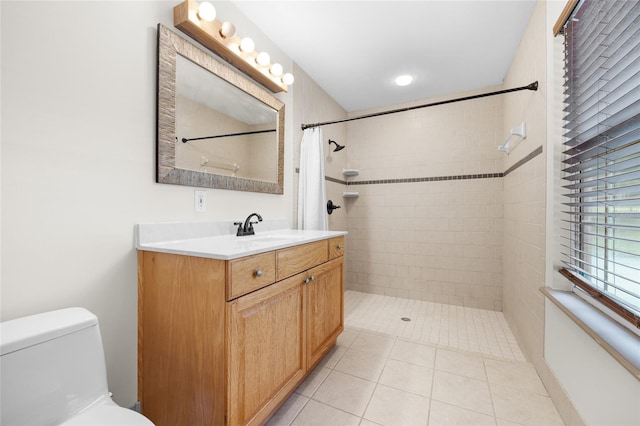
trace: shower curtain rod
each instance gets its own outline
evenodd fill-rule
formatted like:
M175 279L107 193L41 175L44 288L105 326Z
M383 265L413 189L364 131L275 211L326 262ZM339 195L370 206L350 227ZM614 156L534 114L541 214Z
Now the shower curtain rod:
M209 136L194 138L182 138L181 142L185 143L196 140L213 139L217 138L230 137L248 135L264 133L276 132L276 129L268 129L270 130L265 130L253 131L234 133L219 135Z
M524 90L528 90L537 91L538 87L538 80L528 85L515 88L475 95L436 102L415 106L374 113L350 118L312 124L302 124L301 126L302 130L309 128L317 127L326 125L335 124L351 121L374 117L413 110L423 108L447 104L457 102L471 100L491 96L509 93Z

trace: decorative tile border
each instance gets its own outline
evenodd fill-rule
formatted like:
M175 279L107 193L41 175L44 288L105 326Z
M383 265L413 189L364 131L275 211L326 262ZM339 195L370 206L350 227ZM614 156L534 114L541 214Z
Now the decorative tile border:
M461 175L443 176L429 177L407 178L371 180L353 181L346 181L327 176L325 176L325 180L331 182L348 186L355 185L397 184L402 183L430 182L441 181L462 180L479 179L500 178L505 177L531 160L539 155L543 153L543 147L540 146L517 162L503 173L493 173L477 174ZM299 173L299 168L296 168L294 172Z
M526 156L522 159L517 162L512 166L504 172L504 176L506 176L517 169L525 164L543 152L543 148L544 147L540 146L539 147Z
M489 173L485 174L456 175L450 176L425 177L415 178L410 178L390 179L374 180L352 181L346 182L347 185L358 185L381 184L407 183L440 181L459 180L476 179L499 178L505 175L502 173Z

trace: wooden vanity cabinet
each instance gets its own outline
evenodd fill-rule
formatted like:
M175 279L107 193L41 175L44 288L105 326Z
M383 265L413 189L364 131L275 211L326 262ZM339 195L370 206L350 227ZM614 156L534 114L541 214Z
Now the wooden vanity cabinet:
M344 237L338 237L228 261L146 251L139 252L139 303L138 394L143 413L157 425L237 425L265 423L310 371L333 346L343 327L343 275Z

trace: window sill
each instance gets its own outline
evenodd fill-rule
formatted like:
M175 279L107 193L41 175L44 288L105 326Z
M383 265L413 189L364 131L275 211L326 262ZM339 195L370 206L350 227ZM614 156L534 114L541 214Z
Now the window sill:
M544 286L540 291L559 308L636 378L640 382L640 338L576 295L570 292L555 290Z

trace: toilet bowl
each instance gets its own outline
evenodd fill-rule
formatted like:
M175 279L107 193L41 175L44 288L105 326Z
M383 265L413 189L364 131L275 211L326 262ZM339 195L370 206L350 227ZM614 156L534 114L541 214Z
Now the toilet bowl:
M84 308L69 308L21 318L0 323L0 424L8 426L32 425L111 425L154 425L151 421L135 411L118 406L111 398L108 390L104 352L97 317Z

